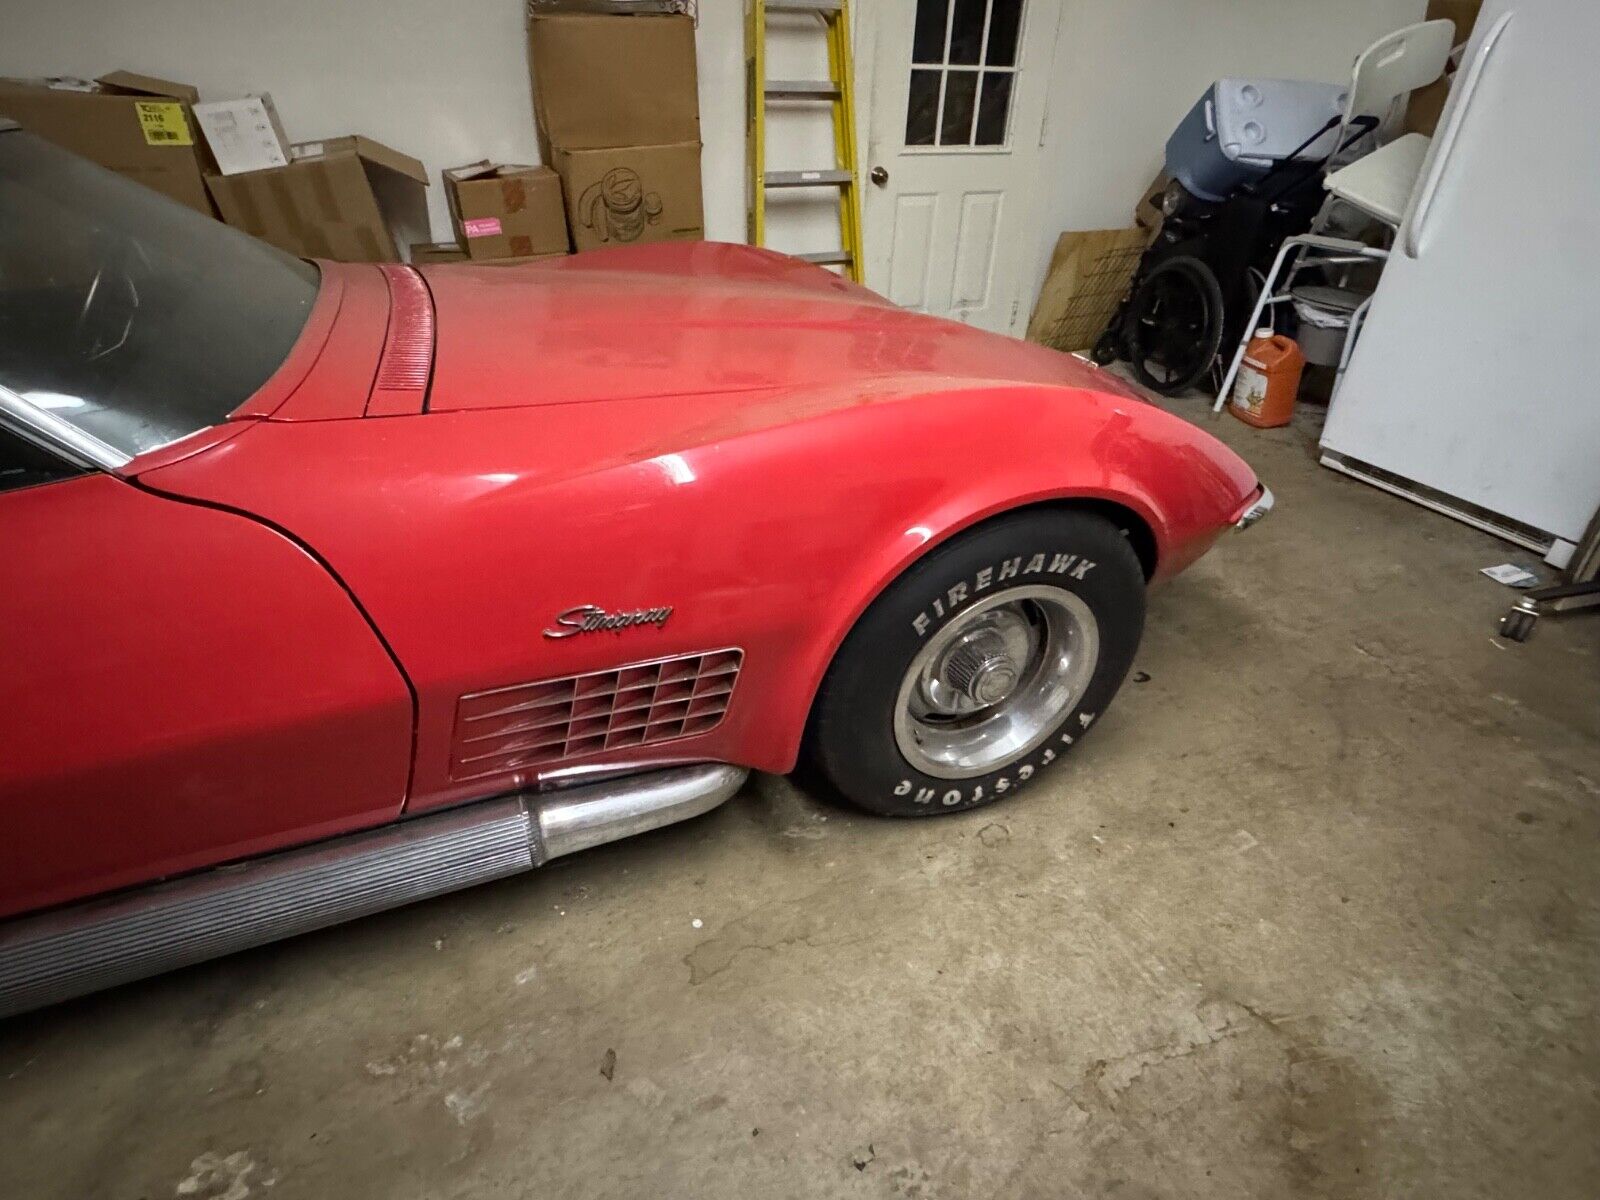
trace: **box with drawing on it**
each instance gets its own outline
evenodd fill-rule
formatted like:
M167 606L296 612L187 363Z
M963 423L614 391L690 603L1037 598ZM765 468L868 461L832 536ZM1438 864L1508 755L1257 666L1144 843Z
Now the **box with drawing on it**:
M670 240L698 240L704 238L698 98L693 21L686 16L537 14L530 20L530 59L540 140L548 161L560 176L573 244L580 251L612 245Z
M697 141L670 145L638 146L571 151L555 150L555 166L562 179L573 241L578 251L619 244L673 240L700 240L704 238L700 173L700 146Z

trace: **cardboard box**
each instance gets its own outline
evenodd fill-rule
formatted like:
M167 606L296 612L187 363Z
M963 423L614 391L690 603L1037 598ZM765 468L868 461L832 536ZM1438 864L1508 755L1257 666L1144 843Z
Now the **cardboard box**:
M193 104L192 111L220 174L230 175L288 165L290 159L288 142L270 96L261 94L236 99Z
M1449 93L1454 76L1453 68L1442 78L1413 92L1408 100L1403 130L1431 136L1435 132ZM1447 18L1454 22L1456 29L1453 45L1460 47L1471 37L1483 0L1429 0L1424 20Z
M196 90L187 86L118 70L92 83L79 80L0 80L0 113L49 141L120 174L136 180L207 215L215 215L202 178L202 158L197 147L190 105Z
M443 171L450 212L458 238L470 259L483 260L567 253L569 243L560 179L552 169L542 166L494 165L484 161Z
M1165 219L1164 211L1161 206L1162 199L1171 182L1171 177L1164 170L1159 173L1141 196L1135 206L1134 217L1135 224L1149 231L1151 242L1159 234Z
M466 253L457 243L429 242L427 243L415 243L410 246L410 262L416 265L467 261Z
M700 141L698 97L693 20L682 15L620 16L563 13L534 15L529 20L530 56L537 123L546 162L551 161L553 151L692 142Z
M1423 20L1451 19L1456 27L1453 45L1460 46L1470 39L1484 0L1428 0Z
M192 86L124 70L117 70L98 77L96 81L102 89L120 94L174 97L192 106L199 101L199 90Z
M1061 233L1053 253L1051 263L1029 323L1026 340L1067 352L1091 348L1105 329L1128 288L1149 240L1149 231L1138 225L1125 229Z
M555 150L554 166L561 178L573 243L578 251L609 245L677 240L698 240L704 238L699 142L583 150Z
M412 265L434 265L448 263L466 263L470 261L477 266L511 266L567 256L567 251L483 260L469 260L465 251L455 243L420 243L410 246Z
M553 259L568 257L570 252L562 252L538 254L480 261L476 261L471 265L482 266L513 266Z
M298 256L349 261L398 261L397 241L410 242L409 233L427 231L424 188L429 180L420 161L361 136L349 136L293 145L287 166L229 176L209 175L205 180L225 221Z

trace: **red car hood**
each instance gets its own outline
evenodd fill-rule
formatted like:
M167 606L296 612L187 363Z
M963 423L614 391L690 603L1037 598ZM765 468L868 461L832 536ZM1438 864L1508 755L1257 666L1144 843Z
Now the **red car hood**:
M520 267L435 266L423 269L436 309L437 347L428 405L431 412L737 392L808 389L886 379L932 387L966 386L976 381L1034 382L1106 391L1140 399L1120 381L1071 356L906 311L827 271L763 250L721 243L668 243L591 253Z

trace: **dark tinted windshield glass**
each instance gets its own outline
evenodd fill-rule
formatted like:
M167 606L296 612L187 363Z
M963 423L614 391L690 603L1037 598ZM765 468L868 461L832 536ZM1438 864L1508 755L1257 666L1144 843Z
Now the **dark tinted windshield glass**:
M0 130L0 384L130 456L218 423L248 398L282 363L307 319L319 282L315 267L24 132Z

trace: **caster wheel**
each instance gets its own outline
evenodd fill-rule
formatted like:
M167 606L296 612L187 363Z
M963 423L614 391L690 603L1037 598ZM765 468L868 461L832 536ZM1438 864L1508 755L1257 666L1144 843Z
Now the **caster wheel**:
M1101 366L1107 366L1119 360L1122 356L1122 342L1118 334L1108 328L1095 343L1091 351L1091 360Z
M1499 634L1502 638L1517 642L1525 642L1533 632L1537 619L1537 614L1520 608L1513 608L1501 619Z

